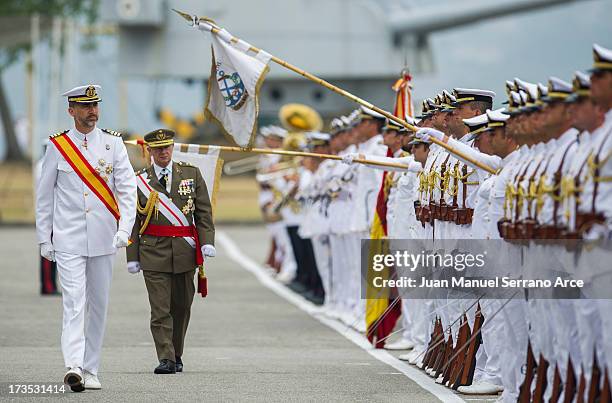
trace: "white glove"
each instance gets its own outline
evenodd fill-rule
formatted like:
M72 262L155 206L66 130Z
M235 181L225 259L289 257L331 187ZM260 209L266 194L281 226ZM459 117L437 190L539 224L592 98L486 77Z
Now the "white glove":
M360 155L356 153L349 153L345 155L344 155L342 159L342 163L349 165L351 165L355 159L359 159L360 157Z
M140 264L138 261L131 261L127 263L127 268L129 273L133 274L137 274L141 269Z
M128 240L129 236L125 231L121 230L118 230L113 239L113 246L116 248L122 248L127 246L128 244Z
M53 245L49 242L45 242L40 245L40 252L41 256L48 260L53 261L55 261L55 254Z
M215 257L216 255L216 250L214 246L209 244L205 244L207 245L203 245L201 248L202 255L209 257Z
M423 141L427 142L431 142L430 138L433 138L441 141L444 137L446 135L442 132L433 128L429 128L427 127L428 128L423 128L418 130L415 135L417 138Z

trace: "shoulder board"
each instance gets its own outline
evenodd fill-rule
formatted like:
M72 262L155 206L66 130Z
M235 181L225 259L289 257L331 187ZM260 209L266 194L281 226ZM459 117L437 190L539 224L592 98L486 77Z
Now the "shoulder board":
M195 166L187 162L181 161L179 161L178 164L179 166L186 167L194 167L195 169Z
M146 172L147 168L143 168L135 172L136 177L137 176L142 174Z
M107 129L100 129L104 132L111 135L118 137L122 137L121 133L117 132L113 130Z
M64 134L68 132L70 130L64 130L66 131L56 133L48 137L50 138L54 138Z

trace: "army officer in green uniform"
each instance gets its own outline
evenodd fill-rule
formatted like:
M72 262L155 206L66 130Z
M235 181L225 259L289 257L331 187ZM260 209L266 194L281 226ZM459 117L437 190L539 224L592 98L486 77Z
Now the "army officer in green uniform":
M159 129L145 135L144 140L154 163L149 167L137 172L138 194L137 218L134 225L127 250L128 270L132 273L143 272L151 309L150 325L160 365L153 370L157 374L169 374L183 371L183 363L181 359L184 349L184 340L190 317L190 311L195 292L194 277L196 267L202 263L203 256L215 257L214 228L210 202L206 184L198 168L186 163L173 161L174 131Z

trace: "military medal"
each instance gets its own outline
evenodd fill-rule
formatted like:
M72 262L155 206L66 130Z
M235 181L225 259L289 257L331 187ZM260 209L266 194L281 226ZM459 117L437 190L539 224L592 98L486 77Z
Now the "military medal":
M84 140L82 144L85 149L89 148L88 147L87 138L86 134L84 137Z
M181 209L184 215L185 214L186 215L195 210L195 207L193 199L190 196L186 203Z
M178 192L181 196L185 196L190 194L193 193L194 189L194 179L184 179L179 183Z
M105 169L106 174L110 175L110 173L111 175L113 171L113 167L112 164L107 164L106 168Z

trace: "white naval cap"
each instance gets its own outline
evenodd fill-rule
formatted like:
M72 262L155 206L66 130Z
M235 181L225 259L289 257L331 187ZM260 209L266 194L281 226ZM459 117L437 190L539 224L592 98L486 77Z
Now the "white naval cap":
M371 109L364 106L360 106L359 113L359 118L363 120L364 119L377 119L384 120L385 118L383 115Z
M523 91L527 96L527 101L535 104L538 97L538 88L537 84L527 82L516 77L514 80L518 89Z
M511 116L507 114L505 108L500 108L495 110L487 110L486 112L488 119L488 123L486 129L483 130L483 132L488 132L492 131L496 128L503 127L505 126L506 122Z
M486 113L489 123L492 122L506 122L510 117L511 116L506 113L506 108L498 108L500 109L492 110L487 110Z
M454 88L453 91L454 95L456 98L456 104L461 104L461 103L477 101L490 103L491 104L493 103L493 99L496 94L492 91L479 89L469 88Z
M284 139L287 136L288 132L283 128L278 126L272 125L268 125L270 126L265 126L260 129L260 134L264 137L276 137Z
M333 118L330 123L330 133L332 134L336 134L344 130L345 128L345 124L341 117L337 118Z
M479 126L479 125L486 124L488 121L487 113L485 113L471 118L463 119L462 120L464 124L470 127Z
M322 132L316 131L310 131L305 134L307 139L309 140L327 142L329 141L331 137L330 134Z
M564 100L572 94L573 90L572 84L569 83L557 77L551 76L548 81L548 93L541 98L542 101L548 103L556 101Z
M589 75L581 71L575 71L574 76L572 82L572 94L566 98L565 102L571 103L586 98L590 97L590 88L591 84Z
M593 44L593 68L589 71L596 72L605 71L612 72L612 50L603 47L597 44Z
M85 103L89 103L100 102L101 98L99 97L98 92L101 88L101 85L92 84L88 84L90 85L79 86L72 89L62 94L64 96L68 98L68 102Z
M468 134L468 141L472 141L481 133L486 129L489 121L488 118L487 113L486 113L470 118L462 119L463 123L468 127L470 131Z

